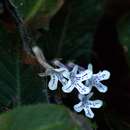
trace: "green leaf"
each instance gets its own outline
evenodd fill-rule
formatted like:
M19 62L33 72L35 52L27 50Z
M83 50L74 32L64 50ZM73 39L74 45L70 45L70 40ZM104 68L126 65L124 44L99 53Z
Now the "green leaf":
M93 34L95 30L96 24L99 18L102 14L102 0L97 1L95 0L90 1L82 0L73 0L69 1L65 1L65 3L59 12L55 15L51 21L50 28L48 32L44 30L41 31L43 34L39 40L39 44L43 49L45 54L48 59L57 58L61 58L69 60L74 59L78 60L76 59L83 57L87 61L89 61L91 53L91 48L93 40Z
M39 70L37 70L37 66L33 65L27 65L23 64L22 57L22 51L20 50L21 46L20 38L18 32L8 32L1 26L0 25L1 30L0 31L0 45L1 43L0 50L0 74L1 72L0 79L0 107L0 111L4 111L15 106L25 104L32 104L47 101L46 97L47 93L46 90L47 84L46 80L42 81L38 75ZM37 14L46 12L46 15L51 15L49 14L50 12L52 16L51 10L52 11L51 9L55 9L59 0L35 0L31 1L19 0L12 0L12 1L17 8L18 6L18 11L23 15L24 19L29 20L35 17Z
M52 17L57 11L59 9L63 2L63 0L12 0L12 1L14 4L18 9L18 10L26 22L29 21L30 24L30 22L32 23L33 21L33 24L37 22L39 22L38 25L41 24L41 27L44 26L44 22L42 21L47 21L47 17L49 18L48 19ZM48 16L46 17L44 16Z
M81 129L78 124L74 121L70 115L69 110L67 109L62 106L55 105L51 105L43 104L45 105L38 104L40 105L30 106L19 107L11 111L1 115L0 118L0 130L81 130Z
M45 8L45 0L32 0L34 1L30 0L26 1L27 0L18 0L20 1L16 0L12 0L12 1L16 7L17 7L20 12L20 13L25 19L29 19L33 17L35 14L36 16L37 11L42 7Z
M42 81L38 75L39 70L36 69L38 68L34 65L25 65L22 60L21 53L20 55L21 50L19 50L19 42L16 34L7 33L4 29L0 31L0 42L1 46L0 47L0 107L0 111L4 111L7 109L9 109L18 105L27 104L32 104L46 101L46 97L44 92L43 94L43 89L45 89L47 85L47 83Z

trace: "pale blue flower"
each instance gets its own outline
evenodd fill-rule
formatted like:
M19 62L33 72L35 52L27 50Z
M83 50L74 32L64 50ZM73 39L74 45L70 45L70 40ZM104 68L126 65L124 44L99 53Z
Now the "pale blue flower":
M86 87L90 88L91 91L92 87L93 87L97 88L99 92L105 93L108 89L106 85L103 85L100 81L106 80L110 78L110 72L106 70L100 71L98 72L100 73L94 74L93 73L93 69L92 64L89 64L88 66L88 70L91 71L92 75L91 78L90 78L84 82L87 82L85 83ZM73 67L76 65L72 62L71 62L67 65L72 68ZM85 70L84 68L79 66L79 73L80 73Z
M87 80L86 81L85 85L90 88L92 89L92 87L93 87L97 88L99 92L105 93L108 89L106 85L103 85L100 81L106 80L110 78L110 72L106 70L102 71L101 71L96 74L93 74L91 78ZM92 65L90 64L89 63L88 70L89 70L93 73Z
M48 84L49 89L52 90L56 90L58 86L58 81L60 81L62 85L64 85L68 82L67 81L64 77L63 75L69 75L66 73L69 73L67 69L65 68L60 68L56 69L50 69L45 72L47 73L44 73L38 74L43 77L44 76L50 75L48 76L50 76L50 80Z
M66 75L66 77L68 80L67 84L63 85L62 90L64 91L62 92L68 93L73 92L71 91L75 88L80 92L78 93L84 94L88 94L90 92L90 88L84 85L82 82L88 80L90 77L91 79L92 74L91 71L87 70L81 71L83 72L78 73L78 67L79 66L75 65L69 75Z
M88 93L90 94L86 95L79 94L78 98L79 96L80 102L78 104L74 105L74 110L77 112L82 112L80 111L84 110L86 116L90 118L93 118L94 117L94 113L92 112L91 108L100 108L103 104L104 103L100 100L92 100L94 101L90 100L88 100L92 97L93 93Z
M100 108L103 104L104 103L100 100L90 100L91 96L92 98L93 93L91 93L91 91L93 87L97 88L99 92L105 93L107 90L108 89L107 86L103 85L101 82L101 81L106 80L110 78L110 72L106 70L102 71L98 71L100 72L96 74L93 74L93 69L91 64L88 65L88 69L84 69L84 68L74 64L73 62L70 62L66 65L63 64L58 60L53 61L53 63L56 67L56 69L52 66L47 63L45 58L41 50L41 49L36 46L32 48L32 49L38 61L45 69L46 70L45 73L38 74L41 76L50 76L50 80L48 84L48 86L50 90L56 90L59 82L62 84L62 88L63 92L68 93L72 92L75 87L77 89L79 93L78 97L80 101L79 102L78 104L74 105L74 107L73 107L76 112L82 112L80 111L84 110L86 116L90 118L92 118L94 117L94 113L92 112L91 108Z

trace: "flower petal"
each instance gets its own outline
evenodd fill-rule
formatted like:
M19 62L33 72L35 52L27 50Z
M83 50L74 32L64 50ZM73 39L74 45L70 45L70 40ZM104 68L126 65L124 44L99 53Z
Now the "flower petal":
M90 108L100 108L103 104L104 103L100 100L96 100L92 101L88 101L87 103Z
M91 92L93 85L92 87L92 83L91 79L89 79L85 81L85 86L89 88Z
M88 94L89 93L91 89L83 84L84 83L78 82L76 86L75 86L78 90L80 94L85 95L83 94Z
M78 65L75 65L73 68L72 73L77 74L78 69Z
M90 118L93 118L94 116L94 114L90 108L88 108L84 107L85 115Z
M61 68L67 68L64 64L59 61L59 60L56 59L52 61L54 65L55 65Z
M74 107L73 107L76 112L81 112L83 109L82 102L77 103L79 104L74 105Z
M62 85L66 85L67 84L67 80L62 76L60 76L58 77L60 82L61 82Z
M107 86L102 84L103 83L97 82L93 85L98 89L99 92L103 93L107 92L108 88Z
M81 101L84 97L85 96L79 93L78 96L78 97Z
M54 70L58 72L62 71L63 76L67 78L69 77L69 71L65 65L63 64L58 60L54 60L53 63L55 65L61 68L56 69Z
M92 71L86 70L85 71L81 71L80 73L75 76L82 79L79 80L84 81L90 79L92 76Z
M90 92L87 96L87 100L88 100L92 97L94 93L92 92Z
M58 81L58 77L54 74L53 75L52 73L51 78L49 82L48 86L50 90L56 90L57 88Z
M73 90L75 86L73 85L71 85L71 80L70 80L66 83L68 84L63 85L62 90L64 91L62 92L69 93L73 91L71 90Z
M45 73L40 73L38 74L40 77L44 77L48 75Z
M75 65L76 64L70 61L67 63L67 67L69 68L73 68Z
M65 69L67 68L57 68L59 69L54 69L54 71L58 72L62 72L61 73L67 70Z
M88 64L88 70L90 70L93 74L93 68L92 64Z
M106 70L103 71L98 73L98 77L100 81L109 79L110 77L110 72Z
M72 62L68 62L67 64L68 68L73 68L76 64ZM84 71L86 69L78 65L78 71L81 72L79 71Z
M62 73L64 77L69 79L70 75L70 73L67 69Z
M53 73L57 73L57 74L60 78L62 74L62 77L69 78L70 72L65 68L61 68L53 70L56 71Z

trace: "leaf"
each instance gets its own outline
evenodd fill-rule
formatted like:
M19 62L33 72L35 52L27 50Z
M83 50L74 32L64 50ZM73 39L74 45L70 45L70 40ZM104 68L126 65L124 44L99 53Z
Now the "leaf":
M56 15L52 18L49 31L41 30L42 35L38 42L39 42L39 44L43 49L45 54L48 59L57 58L63 58L68 60L71 59L76 59L80 57L85 57L84 60L89 61L91 50L92 43L93 39L93 35L97 21L101 14L102 8L101 6L102 0L98 1L94 0L93 1L79 0L72 0L70 1L65 1L64 5L62 7Z
M129 52L130 48L130 43L129 45L130 41L130 36L129 38L130 34L130 23L129 25L130 21L129 17L130 15L128 15L126 16L122 19L118 25L119 37L119 38L121 42L124 47L125 51L128 55L128 60L130 57L130 50ZM129 62L130 64L130 61Z
M37 69L37 66L33 65L27 65L23 64L22 59L19 48L17 37L14 33L13 35L9 33L7 33L3 28L2 33L0 30L0 45L1 43L0 50L0 95L0 111L5 111L10 108L15 107L18 105L27 104L32 104L46 101L46 95L44 91L43 91L47 86L46 79L45 82L43 82L38 75L38 72L41 71Z
M0 130L81 130L81 129L77 123L78 122L74 122L74 121L70 115L69 112L70 111L62 106L54 105L42 104L44 105L38 104L40 105L29 106L19 107L9 112L5 113L0 116Z
M63 4L63 0L32 0L34 1L30 0L26 1L27 0L12 0L15 5L18 9L18 10L23 17L25 22L26 22L33 28L38 28L46 26L48 26L50 19L57 12L62 5Z

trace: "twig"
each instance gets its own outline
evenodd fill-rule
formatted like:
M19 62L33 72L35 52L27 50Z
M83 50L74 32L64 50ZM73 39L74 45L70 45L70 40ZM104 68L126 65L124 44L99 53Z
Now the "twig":
M34 42L30 37L26 28L24 24L23 20L20 16L16 8L10 0L2 0L3 5L5 10L7 10L9 14L10 14L13 19L15 23L17 28L18 28L21 38L23 45L23 47L24 51L28 53L28 54L32 54L31 47L28 46L35 43Z
M50 69L54 69L53 68L52 66L48 64L42 51L38 46L34 46L32 49L38 61L46 70Z

